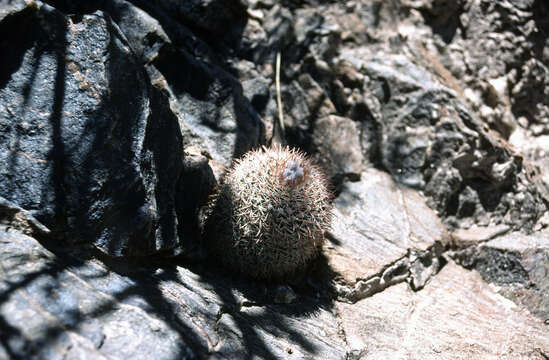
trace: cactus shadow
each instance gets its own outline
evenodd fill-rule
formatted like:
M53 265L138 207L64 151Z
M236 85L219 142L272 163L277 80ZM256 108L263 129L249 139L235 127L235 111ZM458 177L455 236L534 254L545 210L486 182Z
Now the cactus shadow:
M221 322L228 334L236 332L242 334L238 341L247 354L225 354L221 351L220 356L238 356L245 359L259 358L268 359L279 359L281 355L275 351L277 344L273 343L272 338L265 337L264 332L277 334L276 338L291 339L291 343L300 347L307 352L314 355L318 352L317 346L307 333L315 328L314 319L324 313L330 313L334 305L334 299L329 292L325 283L319 282L318 267L328 266L323 257L319 257L306 271L294 278L283 281L261 281L248 278L241 274L235 275L210 258L206 262L191 264L180 264L200 276L200 281L216 295L220 301L221 310L219 316L221 320L226 314L232 321L226 324ZM304 326L309 328L307 332L303 331ZM284 341L290 344L290 339Z

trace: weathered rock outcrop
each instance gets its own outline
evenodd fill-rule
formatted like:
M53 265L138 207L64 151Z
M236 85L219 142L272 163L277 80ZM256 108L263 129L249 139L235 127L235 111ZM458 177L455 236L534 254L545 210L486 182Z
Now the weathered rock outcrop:
M290 304L279 304L275 302L285 290L259 283L250 283L233 279L221 269L200 267L190 270L165 261L155 266L130 266L90 259L86 249L68 254L53 248L57 255L47 250L36 240L0 226L1 241L0 245L0 359L53 359L72 358L95 359L149 359L153 358L170 359L195 358L229 358L256 357L274 359L290 356L300 358L315 356L328 359L338 359L345 356L345 341L339 330L337 319L327 300L304 295Z
M549 355L549 221L548 102L549 80L549 9L543 0L461 1L413 0L388 1L146 0L0 0L0 359L44 359L318 358L327 359L451 359L458 358L547 359ZM258 282L237 278L201 245L202 207L234 159L270 140L277 115L273 62L278 51L282 53L281 88L287 142L307 152L326 172L334 185L334 220L321 256L303 274L283 283Z
M549 265L549 237L546 231L528 237L518 233L513 233L482 241L476 246L472 246L471 242L463 241L468 238L462 233L460 238L456 238L458 247L465 247L451 253L451 257L462 266L468 269L475 269L485 281L495 285L496 291L528 309L536 316L544 320L549 318ZM473 243L480 241L476 238Z
M144 255L175 248L180 242L175 192L180 190L180 179L183 162L182 140L176 118L169 109L168 98L160 91L151 86L145 70L134 55L125 37L108 16L101 12L70 18L47 5L32 2L24 8L2 15L2 34L15 34L2 40L2 72L0 116L2 127L0 133L0 196L27 210L57 236L68 242L84 241L94 244L110 255Z

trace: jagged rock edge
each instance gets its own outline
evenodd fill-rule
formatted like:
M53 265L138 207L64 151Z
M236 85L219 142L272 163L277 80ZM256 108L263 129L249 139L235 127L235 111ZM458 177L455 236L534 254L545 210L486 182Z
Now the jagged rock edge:
M332 286L335 291L337 300L343 302L353 304L358 301L369 297L384 290L389 287L406 281L414 291L420 291L430 279L438 273L444 265L445 261L443 255L452 248L443 245L440 241L436 241L433 245L423 251L409 249L406 255L389 264L376 274L364 279L359 279L352 285L340 283L336 280L332 281ZM427 267L435 270L426 278L424 282L414 286L416 275L412 267L421 258L426 258L432 260L433 267Z

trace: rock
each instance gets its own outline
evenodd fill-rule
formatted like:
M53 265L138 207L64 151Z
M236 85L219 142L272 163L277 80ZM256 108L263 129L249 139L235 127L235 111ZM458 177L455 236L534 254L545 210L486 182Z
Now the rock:
M264 126L254 108L250 103L255 93L249 94L250 98L244 97L242 85L227 71L220 65L225 62L224 53L226 46L215 43L210 44L195 35L190 29L196 30L200 35L219 37L218 31L222 32L227 39L237 37L239 25L245 18L245 10L239 0L230 3L213 1L197 1L187 2L183 5L172 1L163 1L157 4L139 1L113 0L98 2L84 0L77 4L59 4L64 11L83 13L92 5L110 15L127 38L129 45L146 68L152 83L169 95L171 108L179 120L185 146L196 146L206 151L217 161L229 166L233 158L240 156L250 149L265 143ZM214 22L219 25L202 27L206 24L199 19L211 17L215 13L218 19ZM225 6L227 11L218 11L220 6Z
M278 5L272 7L265 12L265 19L260 23L256 20L248 21L243 31L242 38L238 49L241 57L257 64L263 64L267 62L274 63L274 59L277 51L282 49L291 44L295 41L294 26L294 18L290 12L285 8Z
M150 64L164 47L172 46L172 41L162 26L161 20L165 22L164 18L156 19L141 8L132 4L131 2L123 0L115 0L111 1L107 1L101 9L110 15L120 28L128 40L136 56L140 59L143 64ZM153 79L153 74L150 74Z
M549 234L546 230L535 235L528 236L515 232L497 237L478 246L457 251L451 255L458 263L468 269L475 269L486 282L496 285L495 289L500 294L510 299L522 307L526 308L534 315L543 320L549 319L549 300L547 296L549 292Z
M289 304L295 301L297 297L294 291L288 286L278 286L275 291L274 302L277 304Z
M264 285L235 280L216 270L200 269L196 272L163 260L161 266L141 266L109 261L105 262L90 259L89 250L74 250L69 254L58 248L51 248L56 253L44 249L36 240L1 226L0 233L0 352L1 358L50 359L80 357L86 359L109 358L115 359L188 358L232 358L244 356L263 358L283 358L288 355L288 348L298 358L318 356L324 359L342 359L345 355L345 344L338 332L338 322L336 316L322 305L322 301L303 295L290 304L277 304L263 294ZM240 301L240 292L251 300ZM277 293L274 287L266 293Z
M221 67L219 63L224 62L207 43L196 37L187 26L176 21L173 16L189 11L197 16L206 16L210 12L216 13L219 18L233 16L230 10L221 12L217 10L225 2L209 1L196 1L183 5L176 2L166 1L154 6L143 4L144 11L124 0L116 0L109 3L105 8L120 25L121 30L127 34L132 47L136 49L147 69L153 83L170 94L171 107L178 118L183 136L185 146L196 146L209 153L214 160L229 166L233 158L237 158L249 150L265 143L265 127L251 103L257 93L259 97L265 95L256 92L248 93L244 97L244 89L234 76ZM225 18L217 27L238 25ZM230 5L231 9L239 9L240 0L236 0ZM208 31L219 31L212 27Z
M335 74L342 83L346 88L361 88L364 80L364 76L350 62L345 60L340 60L336 65L334 70Z
M479 227L475 226L467 229L460 229L456 231L451 234L453 241L455 247L460 248L466 247L472 245L476 245L485 242L503 234L507 233L510 229L507 225L500 225L489 227Z
M421 1L412 1L407 2L413 7L421 11L425 19L425 23L431 27L434 34L438 35L447 43L451 42L456 35L460 35L458 31L461 24L459 15L460 15L466 2L461 0L449 2L433 0Z
M504 223L515 229L531 229L546 209L542 190L531 178L520 156L516 153L494 133L487 130L467 107L458 99L454 90L444 86L425 69L420 68L401 55L376 55L368 58L358 50L350 50L341 56L362 70L369 80L365 82L365 97L375 96L376 100L368 102L376 106L371 110L379 113L373 119L384 119L376 125L380 134L380 152L381 162L397 181L409 186L424 190L430 198L430 203L445 220L446 224L453 227L465 227L473 225L490 226Z
M198 28L202 31L211 33L218 36L232 30L235 23L241 23L242 28L246 21L246 8L242 0L232 0L228 1L214 0L192 0L183 2L172 0L161 0L158 5L175 18L185 23L190 27Z
M415 358L548 358L548 275L549 181L547 105L549 46L545 0L458 1L419 0L385 1L162 0L0 1L0 175L0 358L320 358L324 359ZM307 271L283 284L257 282L229 276L202 248L200 239L201 207L232 161L251 149L269 143L277 115L274 59L279 50L282 55L281 87L288 143L308 153L326 168L335 184L335 217L323 254ZM105 255L141 255L139 262Z
M352 352L359 354L361 359L374 359L390 357L396 359L419 358L454 359L458 355L467 358L486 358L513 359L519 357L531 359L544 359L549 350L546 325L527 312L519 309L509 300L498 294L475 273L467 271L450 262L419 292L411 292L405 284L398 284L353 305L342 303L337 304L338 313L341 318L343 331Z
M0 195L27 211L55 234L70 242L84 241L95 245L110 256L144 255L172 249L179 245L177 207L175 193L183 166L182 141L175 116L169 109L167 99L161 92L150 86L145 71L135 58L124 36L113 22L101 12L74 18L67 17L47 5L31 2L26 8L4 17L0 25L4 30L18 35L3 40L3 80L0 84L0 165ZM152 140L159 137L165 139L161 143Z
M229 166L233 159L239 157L249 150L265 142L264 127L257 113L248 100L244 96L241 84L231 75L215 65L208 64L195 58L189 53L175 49L165 48L152 63L165 80L169 90L173 95L174 109L178 117L185 141L186 146L192 145L197 146L211 154L212 158Z
M360 179L360 175L363 167L363 160L359 140L357 126L355 122L349 119L333 115L318 119L314 125L313 138L313 145L315 148L315 157L316 163L326 170L327 174L331 179L332 184L337 188L346 179L354 181Z
M360 182L345 184L341 193L334 202L334 220L325 251L330 269L334 274L336 281L336 291L342 300L354 302L378 292L395 283L409 281L416 290L422 288L428 279L437 272L440 267L439 258L443 249L449 242L449 237L444 227L434 213L425 204L425 200L414 191L401 186L391 180L387 174L374 169L370 169L362 173Z
M216 176L209 162L208 154L197 147L191 146L185 148L183 173L180 179L179 186L179 191L175 194L182 205L178 208L180 221L180 231L184 238L191 239L194 241L185 242L179 250L179 254L183 253L188 259L197 260L201 258L197 254L203 255L203 250L200 245L201 232L202 214L200 210L207 202L215 187L217 185Z
M38 238L46 238L51 236L51 230L42 224L28 211L23 209L0 196L0 224L14 228L20 231L24 234Z

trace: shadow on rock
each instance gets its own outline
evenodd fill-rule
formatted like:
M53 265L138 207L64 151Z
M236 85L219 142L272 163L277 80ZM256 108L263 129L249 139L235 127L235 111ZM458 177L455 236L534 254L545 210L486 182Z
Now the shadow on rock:
M180 266L180 260L154 259L148 263L123 262L107 257L92 248L75 249L69 252L53 243L42 243L13 230L2 228L0 256L0 326L2 330L0 338L0 357L4 352L8 358L59 358L85 352L90 356L101 356L105 354L115 357L148 358L162 354L162 359L203 358L210 355L225 358L281 358L290 351L304 356L314 354L336 359L335 352L343 352L343 346L340 342L322 335L324 331L338 331L332 312L331 299L307 284L307 278L297 285L266 284L233 277L224 270L208 262L188 264L188 268Z

